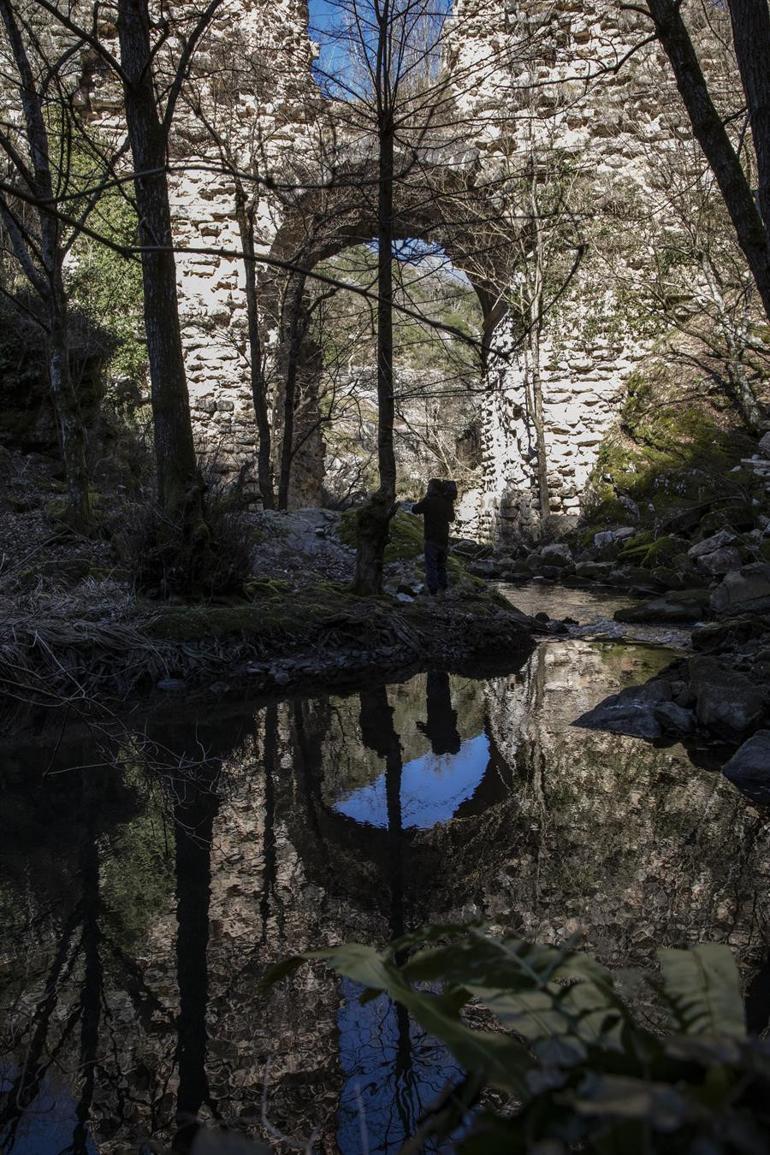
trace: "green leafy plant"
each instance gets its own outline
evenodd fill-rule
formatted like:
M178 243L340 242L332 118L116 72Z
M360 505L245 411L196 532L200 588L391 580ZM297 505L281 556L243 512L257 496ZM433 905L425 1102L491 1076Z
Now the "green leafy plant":
M288 960L267 974L266 982L273 983L311 958L323 961L336 972L363 985L365 1000L382 991L406 1008L414 1020L445 1044L468 1074L451 1103L432 1115L425 1133L452 1135L473 1105L472 1124L456 1142L463 1155L527 1152L538 1155L559 1155L573 1150L630 1155L654 1152L714 1155L766 1153L770 1111L770 1046L746 1034L738 973L730 950L719 943L659 952L660 969L653 976L609 971L588 954L492 934L479 927L431 927L392 943L385 951L354 943Z

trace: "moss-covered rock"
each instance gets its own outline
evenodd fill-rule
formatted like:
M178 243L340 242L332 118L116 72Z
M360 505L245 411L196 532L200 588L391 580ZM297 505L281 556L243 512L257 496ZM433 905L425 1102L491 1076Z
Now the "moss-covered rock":
M730 425L723 412L693 392L683 397L681 383L672 381L660 364L631 377L617 430L601 446L589 485L588 515L593 527L627 520L629 500L637 506L643 523L675 518L691 507L700 507L701 517L713 503L747 507L752 512L752 499L759 487L754 474L740 467L741 460L753 452L754 441L741 430Z
M412 559L422 554L424 545L422 519L400 509L390 521L389 540L385 553L385 564ZM344 512L340 520L338 534L342 543L352 548L357 547L357 509L352 508Z
M629 563L651 569L669 564L679 556L686 555L687 542L684 538L671 534L656 536L653 529L645 529L623 543L617 558L621 563Z

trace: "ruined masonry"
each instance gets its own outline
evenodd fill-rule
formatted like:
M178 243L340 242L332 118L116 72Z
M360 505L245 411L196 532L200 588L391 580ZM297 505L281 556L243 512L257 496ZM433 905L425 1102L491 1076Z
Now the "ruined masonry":
M664 119L666 74L651 48L628 54L647 33L638 16L603 0L565 0L557 5L535 1L456 0L444 60L463 137L452 133L450 169L472 190L493 184L506 154L570 158L585 247L567 289L544 317L540 354L551 513L576 516L599 446L616 417L627 380L648 348L623 319L608 279L603 224L624 214L627 202L645 194L653 151L671 139L671 122ZM319 217L319 204L291 186L323 183L329 139L334 136L334 110L325 105L310 73L314 52L304 0L227 0L198 60L175 137L173 208L180 253L178 267L191 402L197 434L218 470L227 475L253 461L256 441L250 383L244 289L234 181L220 173L222 156L239 171L270 179L246 182L256 226L258 253L276 263L259 268L266 362L278 403L286 353L281 314L292 282L279 263L300 256L308 265L372 235L371 222L361 210L340 211L336 236L309 237L307 222ZM510 317L488 293L479 293L490 346L504 355L489 358L482 427L482 488L464 496L460 511L467 531L498 538L536 526L535 449L527 400L529 364ZM311 503L323 469L323 442L310 437L292 494L293 504ZM410 210L408 199L398 212L403 235L442 237L440 229ZM479 281L467 258L472 246L454 236L447 248L455 265ZM216 60L227 62L229 91L214 90L210 80ZM280 434L281 404L275 404L276 436ZM116 116L106 100L99 114ZM358 155L349 163L366 165L368 157Z

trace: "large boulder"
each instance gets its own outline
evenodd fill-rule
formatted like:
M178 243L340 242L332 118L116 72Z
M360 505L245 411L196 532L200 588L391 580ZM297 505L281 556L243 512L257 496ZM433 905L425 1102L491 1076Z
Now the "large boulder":
M673 590L635 606L624 608L617 611L614 616L616 621L635 624L650 622L681 623L693 623L702 618L709 604L709 591L701 588L681 591Z
M711 551L697 559L698 568L713 577L719 577L740 568L743 560L740 550L734 546L727 546Z
M690 688L696 702L696 717L700 726L719 736L725 733L729 736L744 733L762 721L770 704L770 694L767 687L734 670L730 664L710 656L695 656L688 662Z
M696 560L732 544L736 538L736 534L729 530L721 529L716 533L702 540L691 547L687 552L687 556L692 560Z
M570 547L565 543L560 543L556 542L543 546L539 552L543 562L547 565L559 568L572 565L573 560L572 553Z
M743 647L749 642L763 638L770 633L770 618L750 615L710 622L701 625L692 632L691 639L693 647L697 652L716 653L734 651Z
M711 595L710 606L715 615L722 617L733 616L749 612L761 612L770 611L770 564L763 562L747 564L727 574Z
M724 775L751 799L766 803L770 802L770 730L764 729L757 732L743 744L723 768Z
M590 561L581 561L576 564L575 569L575 576L582 580L597 581L603 581L607 579L612 568L612 564L608 562Z

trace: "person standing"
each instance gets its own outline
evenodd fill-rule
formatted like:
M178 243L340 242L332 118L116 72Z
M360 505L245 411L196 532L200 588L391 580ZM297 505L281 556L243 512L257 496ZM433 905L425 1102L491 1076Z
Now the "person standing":
M455 518L453 499L456 494L456 487L453 482L444 482L434 478L429 481L425 497L412 506L411 512L416 515L422 515L424 520L425 558L426 583L432 596L445 592L448 586L447 566L449 531L450 524Z

